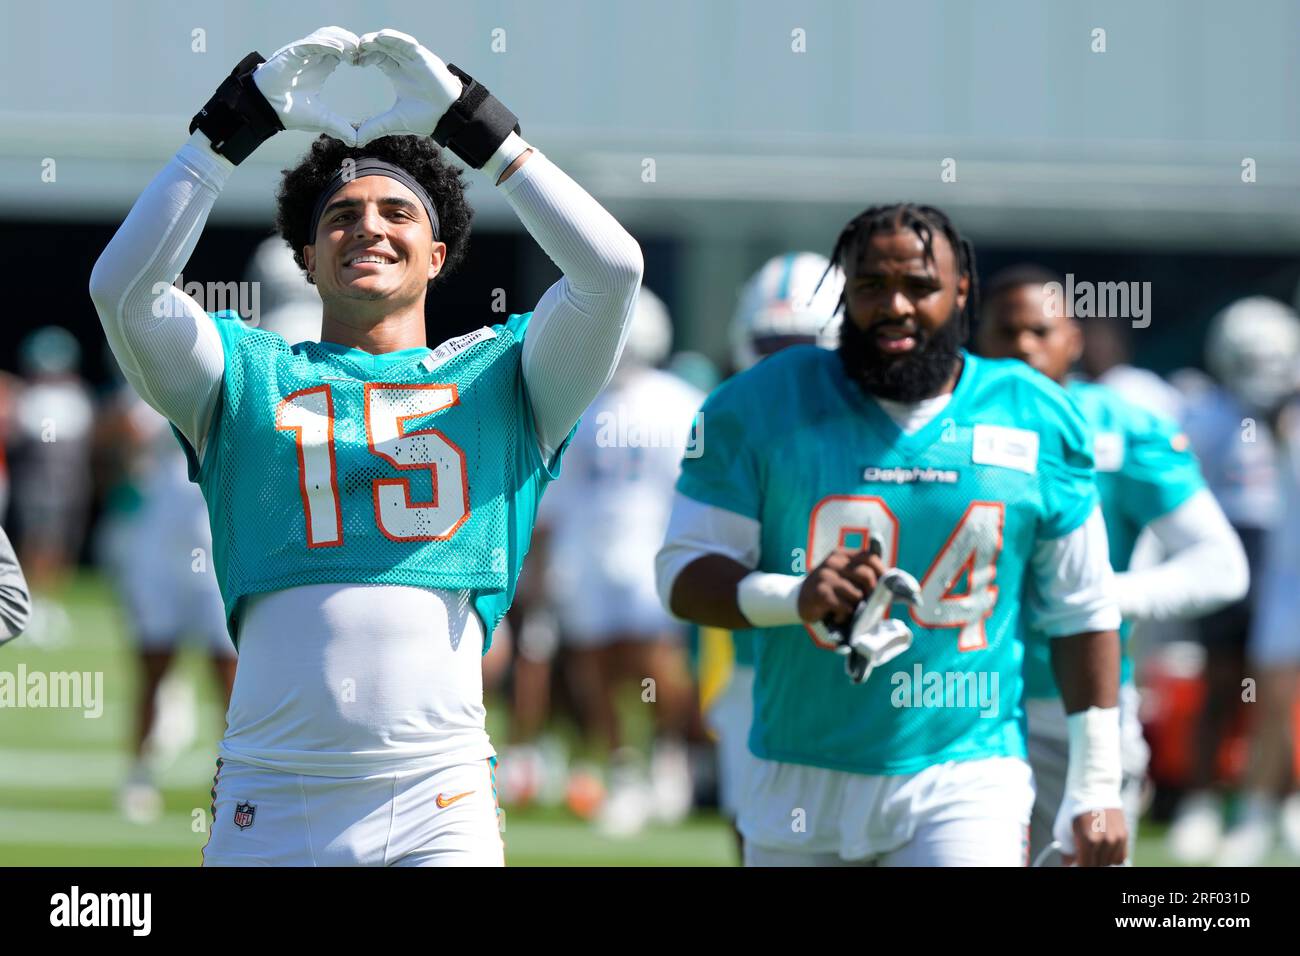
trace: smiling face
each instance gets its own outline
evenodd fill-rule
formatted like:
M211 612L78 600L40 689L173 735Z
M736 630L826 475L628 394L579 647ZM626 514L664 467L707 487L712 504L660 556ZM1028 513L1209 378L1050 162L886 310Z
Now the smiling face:
M859 245L848 266L844 294L846 319L841 334L841 352L847 368L873 395L910 403L939 393L953 375L964 332L959 316L969 293L970 278L959 271L954 250L945 235L936 229L931 238L932 255L927 257L924 242L914 229L907 228L872 232Z
M364 176L351 181L332 196L319 221L314 244L303 247L304 260L327 307L336 300L384 301L387 308L399 308L423 300L429 281L438 274L446 255L446 244L433 241L430 220L418 197L403 184L386 176Z
M983 312L979 332L979 346L981 354L996 358L1017 358L1061 384L1082 351L1082 335L1074 320L1063 313L1058 297L1049 297L1041 284L1026 283L1004 289L989 301Z

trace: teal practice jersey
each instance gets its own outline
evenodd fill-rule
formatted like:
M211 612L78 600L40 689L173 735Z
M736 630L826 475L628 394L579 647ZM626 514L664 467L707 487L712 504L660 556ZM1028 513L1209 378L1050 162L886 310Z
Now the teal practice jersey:
M710 396L701 413L700 457L685 459L677 490L690 498L758 520L761 530L760 570L786 574L810 571L837 547L862 548L872 534L883 542L885 565L902 567L922 583L921 607L895 606L916 635L911 649L879 668L862 686L849 683L842 657L827 649L802 625L752 630L756 672L750 748L760 758L867 774L903 774L945 761L1026 755L1021 673L1024 645L1022 605L1033 583L1029 561L1036 542L1066 535L1080 526L1096 506L1090 445L1084 423L1063 390L1019 361L989 361L963 353L964 367L948 405L923 428L909 436L843 372L838 354L811 345L786 349L725 383Z
M1109 387L1073 380L1065 388L1083 415L1092 435L1097 485L1108 536L1111 567L1118 573L1128 570L1135 542L1144 526L1179 507L1205 485L1197 460L1178 424L1132 404ZM1050 665L1050 648L1047 637L1033 634L1027 643L1025 673L1026 697L1047 698L1060 696ZM1127 645L1132 624L1124 622L1120 632L1122 642L1121 681L1131 682L1133 666Z
M248 595L319 583L388 584L468 592L485 630L485 652L495 627L510 604L545 485L558 474L560 453L550 465L543 461L522 376L520 356L530 312L445 342L435 349L417 348L377 355L331 343L304 342L290 348L280 336L246 326L233 312L212 314L224 348L225 372L201 463L184 440L192 473L206 499L213 535L213 560L232 636L237 643L241 600Z

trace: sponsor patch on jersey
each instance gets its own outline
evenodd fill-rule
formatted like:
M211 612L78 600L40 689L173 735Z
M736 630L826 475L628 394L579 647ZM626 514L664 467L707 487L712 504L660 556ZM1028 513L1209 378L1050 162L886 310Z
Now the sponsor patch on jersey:
M437 346L430 355L423 360L422 364L426 371L432 371L449 360L457 354L479 343L496 337L495 331L488 327L483 327L467 334L450 339Z
M905 484L910 483L936 483L955 484L959 479L959 471L949 469L937 469L930 467L889 467L865 466L862 471L861 482L868 483Z
M242 830L246 830L252 826L254 821L256 806L245 802L237 804L234 813L234 822L237 827Z
M1116 432L1097 432L1094 436L1094 444L1093 448L1096 471L1115 472L1121 469L1124 459L1124 445L1123 434Z
M1022 471L1029 474L1036 473L1039 445L1039 434L1031 430L986 424L976 424L973 429L972 454L972 463L992 465Z

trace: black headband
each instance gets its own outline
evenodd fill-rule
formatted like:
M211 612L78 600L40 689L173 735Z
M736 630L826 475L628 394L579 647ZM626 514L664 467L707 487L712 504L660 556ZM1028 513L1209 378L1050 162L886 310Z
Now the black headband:
M316 202L312 215L309 234L314 244L319 222L329 201L344 185L363 176L380 175L394 179L409 188L423 204L430 221L434 242L439 240L440 223L433 203L426 190L405 170L393 164L380 159L366 157L350 162L345 160L343 165L324 188Z

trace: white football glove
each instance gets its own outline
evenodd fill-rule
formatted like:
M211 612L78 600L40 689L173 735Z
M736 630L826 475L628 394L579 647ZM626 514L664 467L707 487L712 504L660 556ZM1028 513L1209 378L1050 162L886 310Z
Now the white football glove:
M847 657L845 668L852 683L859 684L865 682L876 667L887 662L910 648L914 635L903 621L887 617L893 603L900 601L916 607L920 600L920 587L912 576L899 568L891 568L884 573L867 599L860 602L853 616L846 624L826 628L837 644L835 651ZM873 539L873 549L877 546Z
M463 82L449 71L445 62L423 46L412 36L395 30L385 29L360 37L357 66L377 65L389 78L397 95L394 105L387 111L364 122L358 130L358 143L362 145L388 135L431 135L442 117L463 92Z
M306 37L280 48L253 73L253 81L267 102L275 109L285 129L324 133L351 146L358 145L357 129L346 119L334 112L320 97L321 87L341 62L353 63L356 58L359 41L356 35L342 28L332 26L319 29Z
M875 668L886 663L910 648L913 640L913 635L906 622L893 618L885 618L868 630L861 631L855 627L847 647L839 651L847 656L846 671L852 683L863 684L871 675Z

